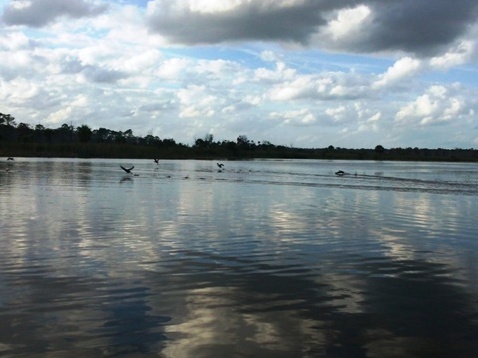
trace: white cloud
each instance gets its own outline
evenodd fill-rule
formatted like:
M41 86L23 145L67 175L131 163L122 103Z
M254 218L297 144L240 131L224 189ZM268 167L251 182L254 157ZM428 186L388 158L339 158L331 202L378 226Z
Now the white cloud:
M473 54L477 52L477 46L476 41L468 40L462 40L458 45L451 48L445 53L438 56L432 57L430 60L430 66L440 70L444 70L465 64L472 58Z
M451 93L450 89L439 85L435 85L427 89L426 93L420 96L414 101L401 108L396 115L396 121L401 124L412 124L424 126L449 122L454 121L458 121L473 114L473 110L471 104L467 103L461 96Z
M280 60L279 56L277 56L277 54L272 51L268 50L267 50L260 52L260 57L263 61L270 62L276 62Z
M215 112L214 106L217 105L217 99L215 96L208 94L205 86L201 86L191 85L186 88L179 90L177 94L180 103L181 109L179 115L180 118L207 117L211 117Z
M169 59L165 61L161 64L156 72L156 75L163 79L170 80L177 80L181 77L180 75L187 69L188 69L191 64L190 60L178 58L172 58L174 59Z
M332 118L334 122L338 122L341 121L346 118L345 116L347 108L343 105L333 108L327 108L325 111L326 114Z
M377 113L376 113L369 118L368 118L367 122L370 123L374 123L380 121L382 118L382 114L383 113L379 112Z
M23 78L17 78L6 82L0 82L0 98L3 103L9 103L16 106L28 105L30 100L35 97L40 93L40 88L37 84Z
M276 144L293 144L299 146L375 146L379 140L386 146L418 146L416 132L426 127L428 144L443 147L442 131L451 131L460 124L462 133L451 146L471 147L473 142L472 134L478 124L478 87L476 75L477 40L458 26L455 30L449 28L453 22L446 17L440 18L449 36L423 43L424 39L414 39L406 26L399 26L404 31L394 31L398 25L420 26L411 19L392 17L393 11L378 2L366 0L358 6L353 1L321 2L314 0L265 1L243 0L217 2L185 1L149 1L150 9L110 2L107 11L97 11L74 17L72 7L55 2L54 14L40 14L45 25L25 24L7 25L4 15L0 31L0 111L13 114L17 121L55 125L63 122L122 130L132 128L137 135L153 134L190 144L196 134L213 133L218 140L235 138L242 133L253 139L269 140ZM391 6L407 15L412 9L426 17L425 1L407 2L400 0ZM88 9L101 9L101 1L84 1ZM457 13L477 6L466 0ZM28 8L24 2L12 1L7 4ZM344 52L327 53L313 46ZM436 0L447 10L452 5ZM322 38L314 37L318 32L329 34ZM390 19L390 28L384 25L384 19ZM360 51L360 56L350 55Z
M51 124L58 125L69 122L72 116L73 108L71 107L65 107L55 112L51 113L45 121L47 125Z
M368 27L373 19L373 15L371 9L367 6L362 4L352 8L346 8L335 11L334 14L317 36L319 38L315 41L324 41L324 36L328 42L330 47L341 47L351 42L355 41L362 36L364 32L368 31L367 27Z
M439 102L429 94L424 94L417 98L416 101L400 109L396 117L398 121L404 121L405 119L416 118L420 119L421 123L428 123L432 121L439 108Z
M280 120L283 125L302 126L308 126L317 124L317 119L315 115L305 108L301 110L295 110L280 112L273 112L270 114L270 118L276 120Z
M405 57L398 60L393 66L389 68L385 74L381 75L377 81L372 85L376 88L388 86L395 84L401 81L409 78L413 76L418 73L421 68L421 60L413 59L409 57Z
M276 101L288 101L301 98L302 97L309 97L311 96L315 86L314 82L306 76L296 78L292 81L285 82L277 85L272 88L269 94L269 98Z
M0 38L0 50L4 50L17 51L23 49L29 49L32 42L24 33L17 31L11 31L13 32L4 33Z
M276 82L295 78L296 70L287 67L287 65L283 62L277 62L274 70L270 70L262 67L255 70L255 79L258 81L265 81Z
M192 0L182 1L180 0L175 2L178 7L184 10L189 10L193 12L204 13L212 13L225 12L233 10L238 7L241 3L241 1L235 0L209 1L207 0Z

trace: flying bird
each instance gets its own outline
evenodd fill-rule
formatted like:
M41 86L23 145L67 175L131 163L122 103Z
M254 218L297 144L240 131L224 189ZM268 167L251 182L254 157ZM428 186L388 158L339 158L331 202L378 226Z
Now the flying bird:
M344 171L340 170L335 173L337 176L342 176L346 173Z
M217 165L221 170L224 166L225 165L221 163L217 163Z
M154 161L157 165L159 161L159 159L154 159Z
M7 161L14 161L14 158L13 157L9 157L8 156Z
M132 174L132 172L131 172L134 167L133 165L130 169L129 167L129 169L122 166L119 166L127 173Z

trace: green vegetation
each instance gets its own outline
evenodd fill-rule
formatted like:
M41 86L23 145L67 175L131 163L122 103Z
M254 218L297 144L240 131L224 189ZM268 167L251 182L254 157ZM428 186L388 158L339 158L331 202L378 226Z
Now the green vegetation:
M400 148L385 149L381 144L372 149L349 149L330 146L323 148L306 149L275 145L267 141L257 142L248 139L246 135L239 135L235 141L214 141L213 134L207 134L204 138L196 139L194 144L190 146L178 143L173 139L161 139L156 136L148 135L144 137L135 136L131 129L124 132L101 128L93 130L88 125L82 125L76 128L66 123L55 129L46 128L40 124L33 127L29 124L21 123L17 125L13 116L0 113L0 157L63 157L98 158L212 159L216 158L233 159L273 158L322 159L375 160L438 161L459 161L478 162L478 150L472 149L440 149Z

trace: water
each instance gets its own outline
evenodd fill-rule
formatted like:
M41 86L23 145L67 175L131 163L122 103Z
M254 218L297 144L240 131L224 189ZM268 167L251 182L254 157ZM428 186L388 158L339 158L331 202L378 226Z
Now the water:
M403 357L478 357L478 169L477 164L283 160L226 161L222 173L213 161L160 161L157 166L152 160L89 160L16 158L15 162L0 161L0 357ZM126 175L119 166L135 165L134 175ZM340 169L350 173L340 178L333 174Z

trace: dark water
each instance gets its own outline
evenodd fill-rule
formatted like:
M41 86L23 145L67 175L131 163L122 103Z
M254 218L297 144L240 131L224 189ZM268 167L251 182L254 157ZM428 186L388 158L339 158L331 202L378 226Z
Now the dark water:
M220 173L214 161L141 161L17 159L13 162L0 161L0 357L409 357L478 357L478 164L299 161L265 161L225 162L225 170ZM125 175L118 165L135 165L134 175ZM333 175L339 168L351 174L340 177Z

